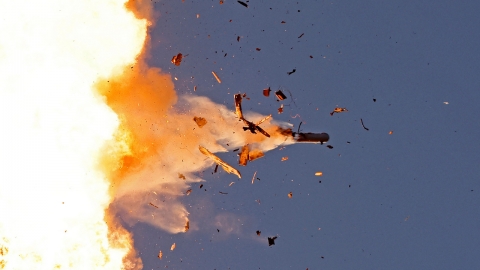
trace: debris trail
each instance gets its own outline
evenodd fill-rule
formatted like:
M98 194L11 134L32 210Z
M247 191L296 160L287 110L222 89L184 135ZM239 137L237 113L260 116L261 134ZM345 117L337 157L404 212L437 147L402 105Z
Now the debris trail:
M222 160L202 146L199 146L199 148L200 152L208 157L221 166L226 172L235 174L236 175L240 178L241 178L241 175L239 171L227 163Z

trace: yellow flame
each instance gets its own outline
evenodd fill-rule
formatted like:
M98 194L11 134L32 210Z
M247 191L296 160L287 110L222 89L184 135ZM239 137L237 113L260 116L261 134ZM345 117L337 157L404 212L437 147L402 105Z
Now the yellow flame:
M111 139L119 124L117 116L93 89L94 82L100 77L111 77L135 62L135 57L141 52L146 36L147 21L138 19L125 8L125 1L119 0L71 1L50 0L46 1L0 1L0 122L2 126L0 149L0 269L128 269L141 268L140 260L126 260L132 248L131 237L127 232L105 222L105 210L111 201L109 194L109 184L102 172L96 169L98 152L105 142Z

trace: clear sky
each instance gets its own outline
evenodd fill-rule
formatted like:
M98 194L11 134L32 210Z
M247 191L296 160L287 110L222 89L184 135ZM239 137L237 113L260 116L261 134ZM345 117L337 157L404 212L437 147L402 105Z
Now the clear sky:
M246 93L250 100L244 100L244 110L273 115L276 120L288 122L305 132L328 132L333 150L322 145L296 144L267 152L265 157L242 167L237 166L236 151L219 155L240 169L244 177L240 180L221 170L213 174L214 166L200 173L207 182L193 185L191 195L182 199L190 214L192 229L184 234L173 235L139 222L133 228L136 247L147 269L233 269L480 269L480 211L480 158L479 149L480 125L477 119L480 114L480 32L479 1L432 1L266 1L256 0L246 1L248 9L234 0L210 1L157 1L158 20L151 32L151 63L174 77L178 95L202 95L234 110L233 93ZM288 98L282 102L262 96L262 90L267 87L284 90ZM169 60L179 52L184 56L181 66L174 66ZM336 106L348 108L348 112L329 115ZM278 236L274 246L268 246L267 237ZM216 71L223 83L216 82L210 71ZM283 114L276 113L281 103L285 105ZM163 260L157 258L158 250L163 250ZM250 184L254 171L259 179ZM317 171L323 171L323 177L314 176ZM170 251L173 242L177 247Z

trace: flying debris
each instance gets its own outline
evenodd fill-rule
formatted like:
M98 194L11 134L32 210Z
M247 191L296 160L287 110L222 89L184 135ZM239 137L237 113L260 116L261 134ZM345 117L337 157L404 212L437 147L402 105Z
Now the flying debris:
M256 232L257 236L260 236L261 235L261 231L257 230Z
M293 69L291 72L287 72L288 75L290 75L296 72L296 69Z
M246 166L249 158L249 148L248 144L244 146L243 146L240 154L239 161L239 165L244 166Z
M159 207L150 202L149 205L150 205L156 208L160 208Z
M192 191L192 189L188 189L186 192L187 197L188 196L188 194L189 196Z
M325 146L330 149L333 149L333 146L329 145Z
M288 156L284 156L286 157L282 157L281 160L281 161L285 161L288 160Z
M293 136L295 141L297 142L306 143L318 143L322 144L328 141L329 139L329 135L326 133L297 133L293 132L292 135Z
M349 111L345 108L336 107L330 114L332 117L334 113L348 112L346 111Z
M258 131L267 137L270 137L270 135L258 125L262 123L271 118L271 114L262 119L258 122L256 124L247 120L243 117L243 114L241 106L242 98L241 94L235 94L234 97L236 111L235 111L238 118L244 122L247 126L248 127L243 127L244 131L249 130L250 130L251 133L256 134L256 131Z
M252 178L252 181L251 181L253 185L256 175L257 171L256 170Z
M177 66L180 66L183 56L181 53L176 54L178 55L173 56L172 60L170 61Z
M364 129L368 131L369 129L366 127L365 126L363 122L363 119L361 118L360 117L361 123Z
M261 48L256 48L256 51L261 51Z
M205 118L201 117L196 117L196 115L193 119L196 123L198 126L198 127L202 128L203 126L207 124L207 120Z
M240 1L236 1L239 3L244 6L248 8L248 4L244 3L246 2Z
M316 171L315 176L322 176L323 174L323 172L319 172L321 171L317 172Z
M393 131L389 131L389 135L392 135L393 133Z
M171 251L172 251L176 248L176 244L174 242L171 247Z
M189 226L189 222L187 219L185 226L185 232L187 232L188 231L190 227Z
M158 257L161 261L163 257L163 254L161 250L160 250L158 254Z
M275 240L279 237L275 236L273 237L268 237L268 242L269 246L275 245Z
M301 38L304 34L303 32L298 38Z
M186 178L183 174L179 173L178 172L178 177L181 179L186 180Z
M263 90L263 94L265 97L269 97L271 91L270 87L268 88L267 88Z
M282 103L281 106L277 109L278 113L279 114L283 113L283 110L284 106Z
M280 100L282 100L287 99L287 98L281 90L279 90L275 92L276 97Z
M218 76L213 70L212 73L215 78L219 84L221 84L221 80Z
M211 159L219 165L228 173L232 173L236 175L240 178L241 178L241 175L239 171L234 168L230 165L225 162L215 155L202 146L199 146L199 149L201 153L205 155Z

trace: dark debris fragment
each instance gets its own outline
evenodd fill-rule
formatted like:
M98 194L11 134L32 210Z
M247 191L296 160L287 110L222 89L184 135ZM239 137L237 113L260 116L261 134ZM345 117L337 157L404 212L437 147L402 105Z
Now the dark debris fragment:
M257 236L260 236L261 235L261 231L257 230L256 232Z
M263 94L265 97L269 97L271 91L270 87L268 88L267 88L263 90Z
M287 72L288 75L290 75L296 72L296 69L293 69L291 72Z
M248 4L244 3L246 2L240 1L236 1L239 3L244 6L248 8Z
M333 149L333 146L329 145L325 146L330 149Z
M279 100L283 100L287 98L281 90L279 90L275 92L275 94Z
M170 61L177 66L180 66L183 56L181 53L176 54L178 55L173 56L172 60Z
M334 113L348 112L346 111L349 111L345 108L336 107L330 114L332 117Z
M279 237L275 236L273 237L268 237L268 242L269 246L275 245L275 240Z

